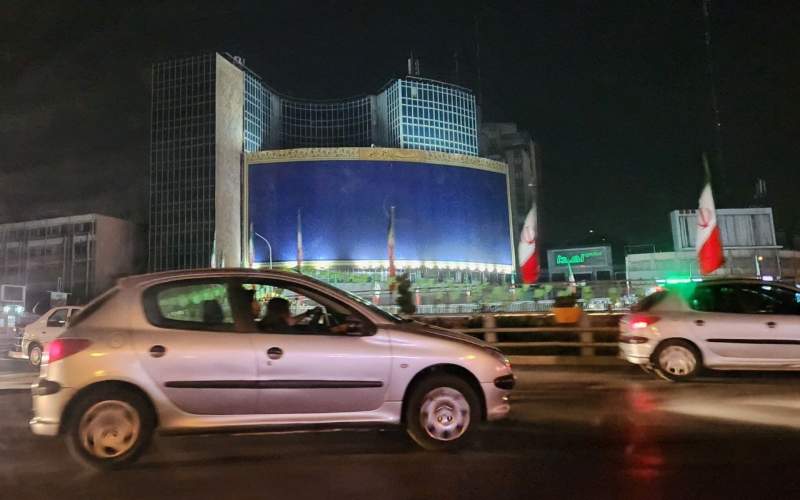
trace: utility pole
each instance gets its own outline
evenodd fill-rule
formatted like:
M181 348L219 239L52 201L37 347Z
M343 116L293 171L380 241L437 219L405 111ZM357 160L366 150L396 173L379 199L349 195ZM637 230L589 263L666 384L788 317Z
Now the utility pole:
M724 161L720 111L716 73L713 50L711 30L710 10L711 0L703 0L702 4L704 24L704 36L706 59L706 67L710 88L713 119L714 138L716 177L719 181L718 186L722 195L722 199L723 203L730 203L730 189L728 184L724 166Z

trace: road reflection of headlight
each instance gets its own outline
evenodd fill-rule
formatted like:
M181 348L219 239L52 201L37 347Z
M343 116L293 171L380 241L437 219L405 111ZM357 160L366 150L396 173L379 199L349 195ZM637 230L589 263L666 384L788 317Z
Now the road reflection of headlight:
M727 398L712 399L675 401L664 406L664 410L680 414L697 417L777 427L800 428L800 405L796 398L771 396L763 397Z

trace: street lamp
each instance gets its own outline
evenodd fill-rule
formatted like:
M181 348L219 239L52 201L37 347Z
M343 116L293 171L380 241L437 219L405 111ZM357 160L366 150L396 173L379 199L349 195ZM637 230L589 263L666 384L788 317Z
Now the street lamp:
M253 230L253 235L256 236L265 242L267 246L269 254L269 268L272 269L273 267L272 254L272 250L270 242L263 236L258 233L254 231Z

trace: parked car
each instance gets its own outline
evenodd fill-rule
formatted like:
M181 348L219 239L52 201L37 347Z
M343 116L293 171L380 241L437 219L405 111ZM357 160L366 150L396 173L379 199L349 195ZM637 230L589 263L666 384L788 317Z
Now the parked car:
M800 370L800 288L774 282L754 280L712 280L657 292L643 299L630 313L621 319L619 344L622 357L671 380L686 380L696 376L704 367L721 370Z
M117 286L87 305L72 321L66 332L50 344L39 380L32 388L34 415L30 425L35 434L64 437L72 455L85 464L101 469L118 467L134 461L146 447L153 432L241 431L330 426L404 426L412 438L426 450L444 450L460 445L474 433L477 422L503 419L510 410L508 396L515 382L508 360L500 351L473 337L395 317L361 298L300 274L273 271L231 270L202 270L145 275L121 279ZM288 302L295 326L280 326L270 321L271 310ZM261 316L266 303L267 317Z
M80 307L65 306L52 308L36 320L23 327L19 330L21 335L13 350L9 353L10 357L28 360L33 367L39 367L44 353L50 342L64 332L71 317L79 311Z

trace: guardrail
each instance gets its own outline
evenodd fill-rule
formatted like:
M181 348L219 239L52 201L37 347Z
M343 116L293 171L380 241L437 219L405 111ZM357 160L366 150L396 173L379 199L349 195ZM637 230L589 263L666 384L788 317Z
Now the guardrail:
M497 315L485 314L481 316L481 327L453 328L454 330L477 337L502 350L509 358L512 364L517 366L534 365L612 365L623 363L618 357L618 326L599 326L590 324L590 319L586 314L578 325L558 325L507 327L497 327Z

